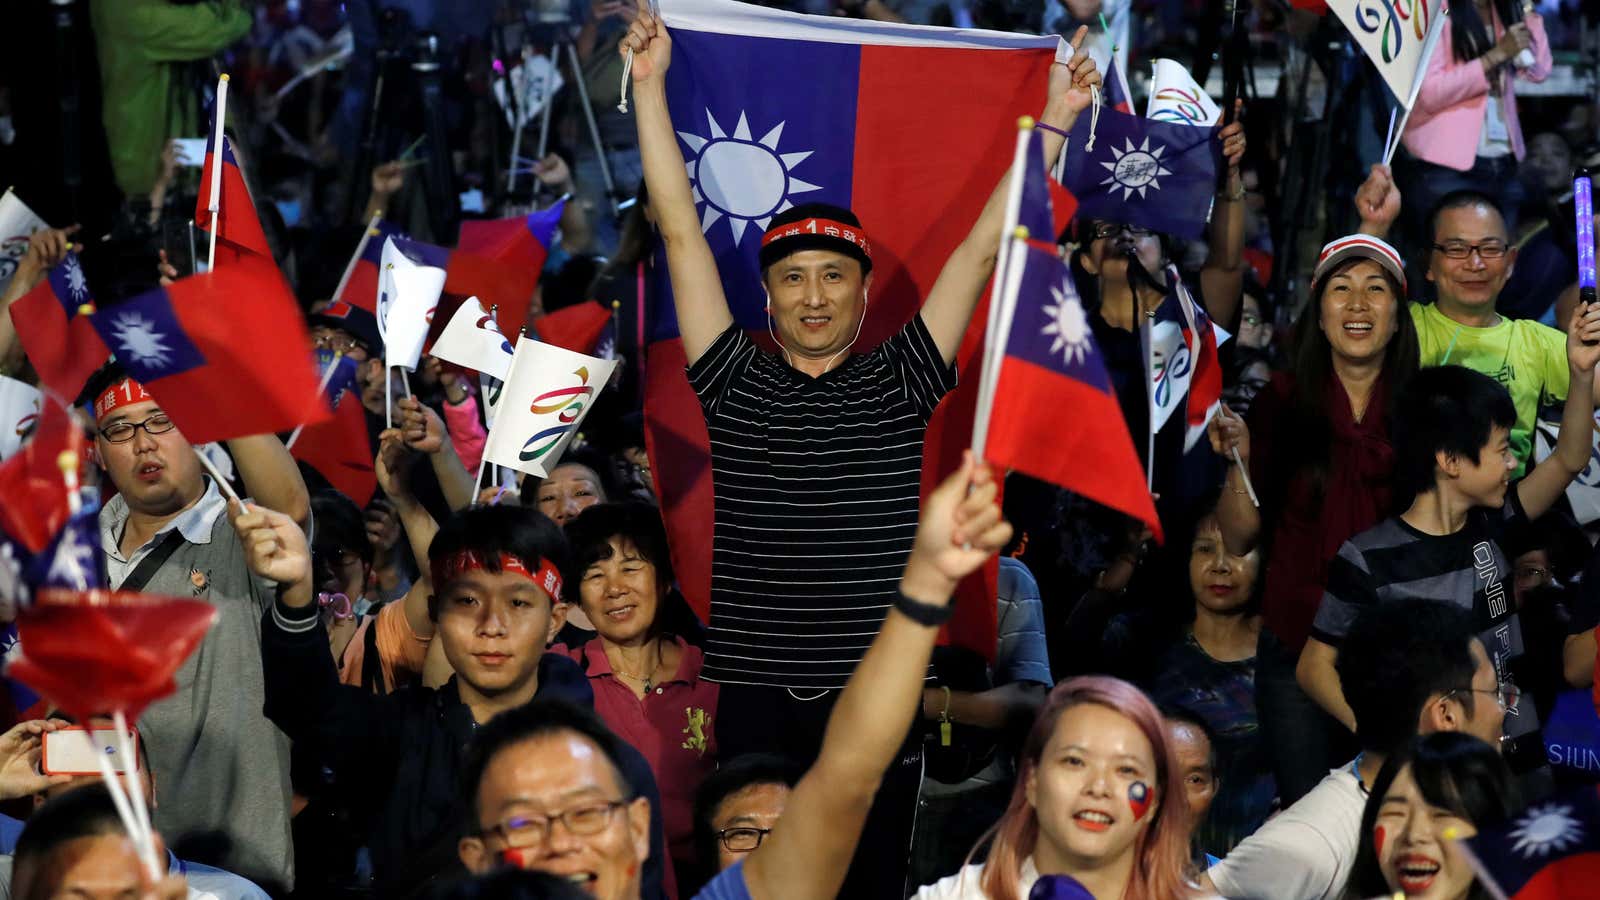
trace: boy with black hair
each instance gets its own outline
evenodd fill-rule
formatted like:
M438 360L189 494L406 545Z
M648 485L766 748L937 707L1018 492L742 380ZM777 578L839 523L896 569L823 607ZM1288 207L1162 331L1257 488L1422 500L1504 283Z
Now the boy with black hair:
M457 842L469 820L459 786L470 740L480 726L539 697L590 707L593 695L581 670L570 660L542 652L564 618L560 574L570 555L563 534L549 519L521 506L472 506L443 521L427 552L432 588L428 606L438 641L456 674L442 688L410 690L383 696L339 683L312 589L310 560L304 537L282 516L268 509L229 510L257 572L286 586L262 622L262 645L267 684L266 713L294 739L320 748L372 798L373 830L369 838L379 896L413 896L440 876L459 869ZM665 862L655 783L645 759L620 741L616 750L629 795L649 799L648 857L642 867L643 896L654 899L671 886L671 869Z
M1398 397L1394 414L1395 495L1414 498L1405 512L1347 540L1331 564L1326 593L1297 666L1297 679L1309 696L1349 728L1357 723L1335 667L1353 621L1361 609L1405 597L1440 598L1470 611L1501 682L1511 681L1511 663L1524 652L1521 627L1512 598L1511 565L1500 544L1506 532L1522 528L1551 508L1590 459L1594 371L1600 356L1600 323L1588 324L1579 310L1566 340L1572 389L1567 393L1560 435L1554 453L1513 485L1518 463L1510 438L1518 415L1507 390L1490 377L1456 365L1420 370ZM1530 772L1544 765L1536 712L1531 705L1508 716L1509 737L1517 741L1506 753L1514 771Z
M1494 741L1502 730L1508 704L1483 643L1476 636L1472 614L1451 604L1418 598L1403 598L1363 608L1351 627L1338 663L1338 675L1345 684L1362 751L1351 763L1334 770L1291 807L1270 820L1209 869L1201 884L1232 900L1332 900L1342 893L1357 851L1366 793L1388 756L1420 732L1461 731Z

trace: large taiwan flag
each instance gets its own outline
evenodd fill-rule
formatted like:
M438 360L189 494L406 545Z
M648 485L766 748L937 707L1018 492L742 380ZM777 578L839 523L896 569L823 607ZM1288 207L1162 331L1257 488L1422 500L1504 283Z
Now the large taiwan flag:
M763 231L777 213L799 203L822 201L847 206L859 216L874 245L872 298L856 352L865 352L896 332L917 311L951 252L968 233L1013 156L1016 119L1042 110L1051 61L1070 59L1070 49L1058 38L806 16L724 0L661 0L661 10L674 41L673 63L666 76L668 101L699 203L703 229L717 262L736 323L766 341L768 326L756 260ZM662 261L657 253L658 310L646 367L646 432L682 590L704 617L709 607L713 497L706 425L684 371L684 356ZM973 374L941 406L929 426L923 476L925 489L954 468L970 439L985 310L979 306L956 365ZM991 656L995 651L992 601L977 627L954 627L956 641Z

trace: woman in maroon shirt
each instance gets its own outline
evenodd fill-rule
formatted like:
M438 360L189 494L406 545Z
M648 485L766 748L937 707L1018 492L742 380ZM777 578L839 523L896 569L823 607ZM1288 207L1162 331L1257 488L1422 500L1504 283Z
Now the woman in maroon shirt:
M564 600L582 606L598 635L577 648L553 647L551 651L566 654L584 667L594 694L594 709L608 727L647 758L659 787L666 838L679 886L696 883L692 812L694 795L702 780L715 768L717 749L712 722L717 713L718 685L700 678L704 653L677 633L688 629L672 625L692 616L683 600L672 593L673 575L666 537L658 512L648 505L632 503L592 505L565 526L575 565L564 581Z
M1279 373L1254 401L1248 426L1227 411L1213 420L1212 446L1226 458L1237 447L1259 492L1260 510L1252 504L1237 466L1231 468L1217 514L1231 554L1242 555L1260 546L1266 558L1264 621L1288 650L1288 680L1323 596L1328 566L1344 542L1392 513L1389 399L1418 367L1418 345L1406 298L1403 262L1390 244L1356 233L1328 243L1320 254L1311 285L1313 304L1299 322L1291 370ZM1296 794L1293 786L1325 775L1321 751L1300 753L1298 748L1279 752L1286 760L1304 760L1305 778L1287 777L1286 794ZM1304 732L1293 726L1282 729L1292 735Z

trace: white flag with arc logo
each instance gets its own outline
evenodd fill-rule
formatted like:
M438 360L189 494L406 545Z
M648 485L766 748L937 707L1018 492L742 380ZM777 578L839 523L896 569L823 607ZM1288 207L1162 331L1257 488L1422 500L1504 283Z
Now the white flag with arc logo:
M517 343L483 455L490 462L544 478L556 464L577 433L601 389L608 383L617 362L592 357L523 337Z
M17 452L36 426L42 403L42 396L39 390L23 382L7 377L0 376L0 460L7 459Z
M1161 58L1154 61L1146 117L1161 121L1210 127L1221 121L1222 111L1182 64L1170 59Z
M382 252L377 309L377 319L385 347L386 364L391 367L399 366L414 371L418 365L435 310L446 279L446 261L437 258L438 248L391 236L387 238Z
M484 309L480 300L474 295L460 305L447 324L432 348L431 355L440 359L501 380L505 379L513 358L514 348L500 330L494 316Z
M1327 6L1335 12L1376 67L1403 107L1408 109L1414 104L1417 90L1433 48L1443 30L1447 0L1328 0Z

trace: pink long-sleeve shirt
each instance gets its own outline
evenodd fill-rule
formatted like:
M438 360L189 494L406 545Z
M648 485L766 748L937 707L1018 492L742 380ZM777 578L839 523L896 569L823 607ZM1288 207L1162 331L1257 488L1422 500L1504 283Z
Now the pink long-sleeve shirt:
M451 440L463 464L469 472L475 472L480 463L486 440L486 432L478 413L477 400L469 390L464 400L458 405L446 401L443 405L445 423Z
M1461 171L1472 169L1485 121L1485 110L1491 82L1480 60L1456 61L1448 32L1442 35L1425 74L1402 141L1409 152L1421 160ZM1524 70L1503 66L1494 75L1501 87L1502 109L1514 155L1520 162L1526 151L1517 113L1514 84L1519 78L1534 83L1543 82L1553 69L1552 56L1540 15L1530 13L1525 20L1531 35L1535 64ZM1504 34L1505 28L1496 15L1494 25L1495 39Z

